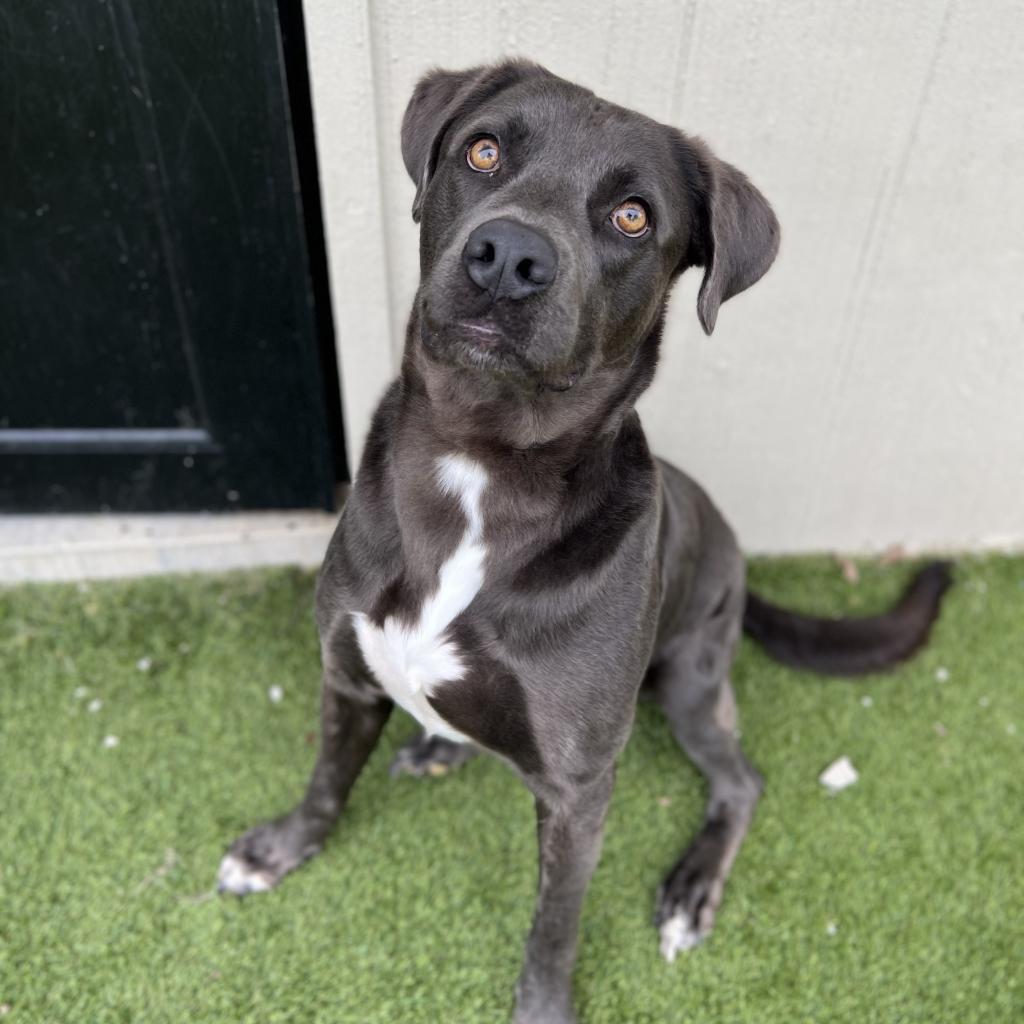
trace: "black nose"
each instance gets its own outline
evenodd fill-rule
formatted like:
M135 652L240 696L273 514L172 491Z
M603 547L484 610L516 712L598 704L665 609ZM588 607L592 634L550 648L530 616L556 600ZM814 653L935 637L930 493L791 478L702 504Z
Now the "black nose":
M490 293L493 300L503 298L517 300L536 294L547 288L556 276L558 259L554 248L541 234L525 225L502 217L479 225L470 235L463 252L463 260L468 276L480 288Z

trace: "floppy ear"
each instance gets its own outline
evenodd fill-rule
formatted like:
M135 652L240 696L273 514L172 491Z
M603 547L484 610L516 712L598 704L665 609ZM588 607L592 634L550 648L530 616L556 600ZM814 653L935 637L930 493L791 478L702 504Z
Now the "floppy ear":
M426 189L435 170L442 140L448 128L459 116L525 76L543 70L529 62L513 60L494 65L479 66L462 71L433 70L419 80L404 113L401 130L401 147L404 164L417 189L412 210L414 221L419 222Z
M774 261L780 242L780 226L767 200L739 170L702 148L700 161L705 179L698 202L702 206L703 234L702 254L694 261L706 268L697 303L698 316L706 334L712 334L721 303L745 290L761 278Z
M440 141L455 109L459 106L458 97L482 69L477 68L461 72L433 70L419 80L404 113L401 131L401 148L404 165L417 187L412 210L413 220L419 223L424 193L435 168Z

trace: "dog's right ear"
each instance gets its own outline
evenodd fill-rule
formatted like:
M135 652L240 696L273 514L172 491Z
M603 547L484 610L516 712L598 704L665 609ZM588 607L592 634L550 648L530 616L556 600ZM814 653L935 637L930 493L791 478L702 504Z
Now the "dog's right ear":
M404 113L401 131L401 146L403 162L416 187L412 213L414 221L419 222L426 190L435 171L441 144L448 128L461 115L527 75L542 70L526 61L507 61L496 65L479 66L462 71L433 70L419 80Z
M455 110L461 106L459 99L482 69L477 68L459 72L433 70L419 80L404 113L401 131L401 148L404 165L417 188L411 212L414 220L419 223L425 190L435 170L440 142Z

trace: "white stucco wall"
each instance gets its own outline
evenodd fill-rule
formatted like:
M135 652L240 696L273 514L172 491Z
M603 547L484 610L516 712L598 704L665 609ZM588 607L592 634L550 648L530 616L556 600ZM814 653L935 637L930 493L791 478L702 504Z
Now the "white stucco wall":
M417 231L409 216L413 190L400 161L398 124L415 79L430 66L462 67L512 53L527 56L613 100L703 136L720 155L747 172L773 203L784 228L781 257L763 282L723 307L713 339L703 337L694 310L698 271L676 288L658 380L639 407L655 449L695 475L717 499L750 551L877 550L898 542L914 549L982 547L1024 543L1024 10L1018 0L835 0L624 2L305 0L332 283L350 450L357 456L373 405L397 366L406 316L417 280Z

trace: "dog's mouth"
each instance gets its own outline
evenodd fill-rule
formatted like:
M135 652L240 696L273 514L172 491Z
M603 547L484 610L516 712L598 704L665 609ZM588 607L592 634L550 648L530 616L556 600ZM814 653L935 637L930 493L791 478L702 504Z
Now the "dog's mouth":
M458 320L451 325L450 330L454 336L462 340L474 349L483 352L495 351L507 343L507 338L504 331L493 321L488 318Z
M425 315L421 322L421 338L427 353L437 361L462 368L489 371L503 375L511 374L522 375L528 372L529 368L506 333L492 318L486 316L457 319L438 326Z
M424 310L420 320L420 332L423 349L431 360L449 367L480 372L530 390L567 391L575 385L583 371L582 365L565 365L549 368L536 367L523 352L523 346L492 315L464 316L440 323L435 322Z

